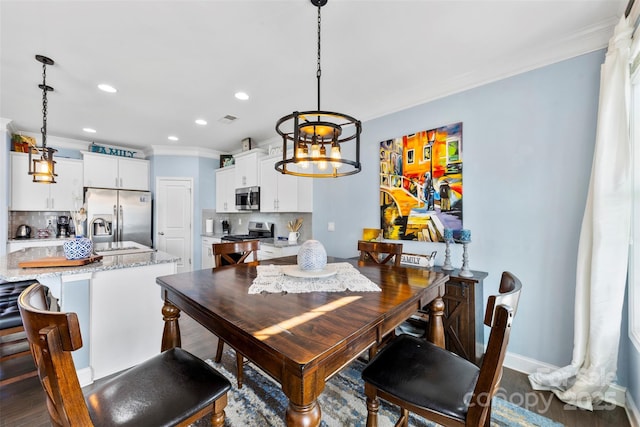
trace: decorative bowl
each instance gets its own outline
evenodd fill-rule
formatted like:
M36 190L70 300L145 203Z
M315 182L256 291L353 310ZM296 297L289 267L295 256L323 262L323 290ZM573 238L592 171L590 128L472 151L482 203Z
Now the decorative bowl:
M319 271L324 269L327 263L327 256L326 251L322 243L316 240L306 240L301 246L297 255L297 260L298 268L303 271Z
M74 260L87 258L91 255L93 248L93 244L91 240L85 237L76 237L68 240L63 243L63 249L65 257L69 260Z

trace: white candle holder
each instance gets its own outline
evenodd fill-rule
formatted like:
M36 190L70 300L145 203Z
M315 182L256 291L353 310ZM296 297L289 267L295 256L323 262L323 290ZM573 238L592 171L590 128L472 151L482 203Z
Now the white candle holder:
M473 273L470 271L469 267L469 263L467 247L470 242L471 241L462 241L464 242L460 242L463 246L463 262L461 270L459 274L459 276L464 277L473 277Z
M454 270L454 268L451 263L450 252L450 240L446 239L445 241L446 246L445 253L444 265L440 268L445 271L450 271Z

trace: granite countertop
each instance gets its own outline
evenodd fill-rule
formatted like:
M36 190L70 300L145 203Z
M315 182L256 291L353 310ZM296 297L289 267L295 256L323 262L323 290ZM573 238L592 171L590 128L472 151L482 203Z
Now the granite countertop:
M33 260L46 257L64 257L62 246L30 247L0 257L0 279L7 281L17 281L59 276L71 274L79 274L118 269L138 267L166 263L177 262L180 258L161 251L115 255L106 255L99 261L82 266L70 267L21 268L17 266L19 262Z
M69 237L48 237L46 238L8 238L8 243L25 243L42 242L51 241L49 242L60 241L65 241L69 239Z

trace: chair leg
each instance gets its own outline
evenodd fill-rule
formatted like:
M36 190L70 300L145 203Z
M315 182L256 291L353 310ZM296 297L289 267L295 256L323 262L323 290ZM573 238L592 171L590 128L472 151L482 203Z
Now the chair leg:
M216 354L215 359L215 363L220 363L222 357L224 345L224 341L223 341L219 338L218 337L218 342Z
M365 382L365 390L367 410L367 416L366 427L378 427L378 420L379 400L377 396L377 389L373 386Z
M218 399L213 403L213 414L211 419L211 423L212 427L223 427L225 422L225 414L224 409L227 404L227 395L226 393Z
M244 359L242 355L238 352L236 351L237 376L238 389L242 388L243 380L243 371Z
M400 417L395 425L395 427L408 427L409 413L410 412L406 409L401 407L400 410Z

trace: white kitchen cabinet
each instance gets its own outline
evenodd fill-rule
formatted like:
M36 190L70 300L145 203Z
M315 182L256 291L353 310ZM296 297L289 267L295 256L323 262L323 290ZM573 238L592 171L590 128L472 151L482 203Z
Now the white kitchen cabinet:
M82 198L83 190L83 164L82 160L55 157L55 171L57 175L55 184L34 183L32 176L28 174L29 165L28 154L12 152L10 160L11 180L10 210L15 211L70 211L78 208L76 198Z
M234 155L235 165L235 188L241 188L261 185L260 180L260 160L264 157L265 153L259 149L252 150Z
M220 243L222 239L211 237L202 237L201 269L209 269L215 267L215 262L212 251L212 245L216 243Z
M235 166L229 166L216 170L216 182L215 186L216 190L216 212L221 213L228 213L237 212L235 205Z
M82 152L84 161L84 187L90 187L123 189L148 191L150 187L149 178L150 169L148 160L122 157L101 154L86 152Z
M312 179L283 174L275 170L275 162L281 159L281 157L271 158L261 160L260 174L261 198L260 212L311 212L313 207L312 203L313 199L312 194Z
M258 259L261 261L280 257L297 255L300 245L280 246L271 245L265 244L261 244L258 253Z

